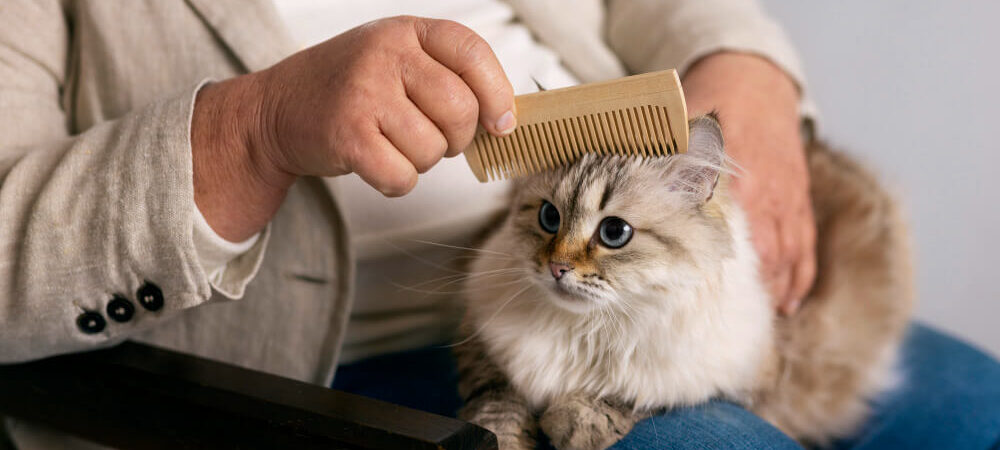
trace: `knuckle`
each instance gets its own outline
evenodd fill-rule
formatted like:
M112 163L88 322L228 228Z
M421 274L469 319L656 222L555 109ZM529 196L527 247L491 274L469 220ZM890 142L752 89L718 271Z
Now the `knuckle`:
M331 159L339 159L339 166L334 169L339 173L356 173L359 175L367 175L364 171L364 153L360 151L359 146L353 145L341 145L334 150L335 156Z
M421 144L420 148L412 158L411 162L419 173L425 173L438 162L447 149L447 142L440 134L436 133L429 133L421 139Z
M479 107L478 102L475 97L464 84L455 83L451 83L446 94L445 101L452 118L452 123L457 126L465 126L476 121L479 111Z
M367 149L371 147L366 145L364 140L358 137L349 137L339 143L339 152L346 163L348 170L353 172L361 170L366 167L366 159L371 157Z
M398 15L389 17L378 19L370 23L371 27L386 33L393 33L412 28L415 22L419 20L417 17L409 15Z
M415 16L395 16L386 18L375 20L359 27L359 29L362 33L361 41L364 46L370 48L374 47L379 48L399 48L401 43L406 41L409 36L414 32L415 24L418 20Z
M464 58L475 63L481 60L487 54L492 51L486 41L472 30L456 22L447 21L441 25L453 36L456 47L456 53L459 57Z

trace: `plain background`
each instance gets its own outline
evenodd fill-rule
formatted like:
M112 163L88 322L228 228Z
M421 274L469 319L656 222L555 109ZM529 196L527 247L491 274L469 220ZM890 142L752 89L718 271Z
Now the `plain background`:
M1000 355L1000 274L995 264L1000 255L1000 142L1000 2L990 0L951 2L920 0L811 2L763 1L769 12L782 23L796 44L807 71L809 93L820 109L821 137L863 159L882 174L890 187L902 197L911 220L917 261L918 317L977 344L995 355Z

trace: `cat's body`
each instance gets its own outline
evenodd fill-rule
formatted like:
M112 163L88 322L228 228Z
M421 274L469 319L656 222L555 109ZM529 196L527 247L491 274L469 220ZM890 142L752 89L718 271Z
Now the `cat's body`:
M461 416L496 432L503 448L532 448L538 423L557 448L603 448L615 442L640 418L662 409L724 398L740 402L802 442L819 443L848 432L864 417L864 400L884 387L892 375L892 358L908 316L910 297L905 233L892 202L869 175L842 157L814 145L809 154L819 233L819 278L800 312L790 318L776 318L769 298L757 274L757 262L744 215L728 194L728 176L718 174L725 161L719 128L712 117L694 120L689 155L661 160L588 157L568 167L519 181L509 214L472 265L473 278L466 286L465 342L456 347L462 379L460 388L467 403Z

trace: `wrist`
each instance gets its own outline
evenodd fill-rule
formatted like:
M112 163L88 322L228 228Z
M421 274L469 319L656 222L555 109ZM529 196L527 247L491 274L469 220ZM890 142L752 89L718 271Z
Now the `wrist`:
M283 147L278 143L273 111L273 101L268 95L265 72L257 72L238 77L205 87L206 100L219 104L216 120L218 127L217 134L229 134L220 139L234 148L230 150L245 162L246 176L255 178L256 182L265 184L278 189L288 189L297 177L288 167L282 155Z
M255 74L250 74L205 86L197 94L191 126L194 196L196 206L216 233L227 240L238 242L246 239L261 230L274 214L296 177L277 164L273 142L268 136L262 104Z
M791 110L797 115L800 96L799 88L795 80L779 67L766 58L758 55L728 51L720 51L706 56L695 62L683 76L682 81L685 88L689 111L693 114L703 114L715 109L722 109L734 104L746 104L750 102L760 102L776 108Z

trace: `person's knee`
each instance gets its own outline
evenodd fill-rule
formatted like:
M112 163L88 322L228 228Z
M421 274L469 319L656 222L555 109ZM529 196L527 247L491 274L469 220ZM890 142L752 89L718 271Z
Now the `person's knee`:
M925 326L916 324L910 330L903 348L901 363L903 378L901 385L875 403L876 414L870 425L868 438L872 443L891 442L902 442L937 448L989 448L1000 443L1000 362L970 345Z
M796 442L762 419L743 408L728 402L714 401L700 406L675 409L639 422L628 435L612 448L619 449L697 449L716 448L739 449L797 449L801 448Z

